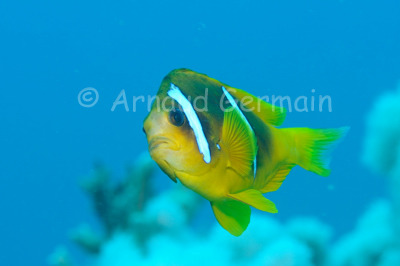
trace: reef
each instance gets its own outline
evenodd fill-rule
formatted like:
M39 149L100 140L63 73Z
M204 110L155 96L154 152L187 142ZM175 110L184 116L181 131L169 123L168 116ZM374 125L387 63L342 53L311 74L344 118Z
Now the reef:
M359 220L354 230L347 235L341 238L333 247L330 262L331 265L379 265L381 266L400 265L400 86L397 90L385 93L377 100L366 118L366 135L364 139L364 147L362 160L366 166L375 173L386 177L387 188L388 192L388 198L375 200L367 211Z
M92 201L94 210L102 226L101 233L86 225L79 226L71 235L71 240L89 255L90 259L87 265L103 266L160 265L251 265L290 266L324 265L331 266L361 266L378 265L383 266L400 265L400 89L382 96L376 103L367 117L367 124L363 160L372 171L386 177L389 197L372 201L369 207L356 223L355 229L332 242L333 228L313 217L296 217L285 223L279 222L270 215L257 212L253 213L249 227L241 237L232 236L221 228L216 222L208 226L198 226L195 222L204 201L197 194L177 184L156 194L153 188L156 166L147 153L140 155L135 163L129 168L125 177L116 184L111 182L111 174L103 165L97 164L92 173L82 182L81 187ZM50 265L67 266L83 264L74 264L68 251L59 247L48 259Z

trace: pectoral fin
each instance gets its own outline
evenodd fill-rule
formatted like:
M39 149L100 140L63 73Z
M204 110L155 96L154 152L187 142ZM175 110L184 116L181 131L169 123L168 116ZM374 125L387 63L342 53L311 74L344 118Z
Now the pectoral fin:
M249 205L260 210L272 213L276 213L278 212L274 203L271 201L265 198L260 191L254 189L250 189L238 193L232 194L228 194L228 196L234 199Z
M235 200L227 199L223 201L214 202L210 202L215 216L220 225L230 233L235 236L240 236L246 229L250 221L251 210L249 206L241 202Z
M245 177L253 175L254 160L257 153L257 141L254 133L250 125L236 106L225 110L221 142L223 151L224 149L228 157L229 164L228 166L235 170L239 175Z

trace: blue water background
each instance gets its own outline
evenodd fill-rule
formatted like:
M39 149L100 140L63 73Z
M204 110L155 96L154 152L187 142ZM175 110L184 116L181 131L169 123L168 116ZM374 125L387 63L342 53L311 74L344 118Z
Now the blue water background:
M331 95L333 112L293 112L288 114L283 127L328 127L351 126L351 132L336 150L332 162L332 176L323 178L299 168L292 171L282 187L268 196L278 205L279 214L273 216L283 221L298 215L312 215L333 226L338 236L350 229L372 199L386 194L383 179L370 173L360 162L365 115L375 100L384 90L394 88L400 77L400 1L225 1L0 1L0 8L0 220L0 265L44 265L48 254L59 244L69 244L68 232L82 222L96 223L90 203L77 185L83 176L89 173L95 161L102 160L117 178L123 176L127 164L148 147L142 129L142 122L147 112L146 104L138 103L136 112L132 111L132 97L143 95L154 95L163 77L172 69L184 67L207 74L232 86L244 89L256 95L288 95L292 97L315 95ZM78 104L77 95L85 87L96 87L100 97L96 106L87 109ZM112 103L124 88L130 109L127 113L121 105L111 112ZM209 223L214 218L210 210L205 208L197 223ZM169 179L160 173L157 183L172 185Z

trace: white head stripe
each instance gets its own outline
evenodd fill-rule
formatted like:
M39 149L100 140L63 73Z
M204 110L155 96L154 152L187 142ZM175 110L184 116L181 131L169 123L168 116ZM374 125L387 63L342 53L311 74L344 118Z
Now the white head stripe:
M198 147L201 154L203 154L203 158L206 163L210 163L211 159L210 151L208 142L203 131L202 126L198 117L192 105L188 100L183 94L178 87L171 83L171 88L168 92L168 95L175 100L180 104L188 120L190 126L193 130L195 135Z
M234 108L238 110L240 114L241 118L245 121L245 123L252 129L254 136L255 134L251 126L248 121L235 101L230 93L222 86L222 89L225 95L232 106ZM254 164L253 162L254 168L254 179L256 175L256 168L257 164L256 157L254 159Z

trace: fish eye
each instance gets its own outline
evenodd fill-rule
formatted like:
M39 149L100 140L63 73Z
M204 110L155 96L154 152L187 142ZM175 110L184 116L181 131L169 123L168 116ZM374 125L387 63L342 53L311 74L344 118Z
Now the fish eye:
M169 119L172 124L178 127L182 126L184 124L185 120L185 118L183 112L179 109L174 109L169 112Z

